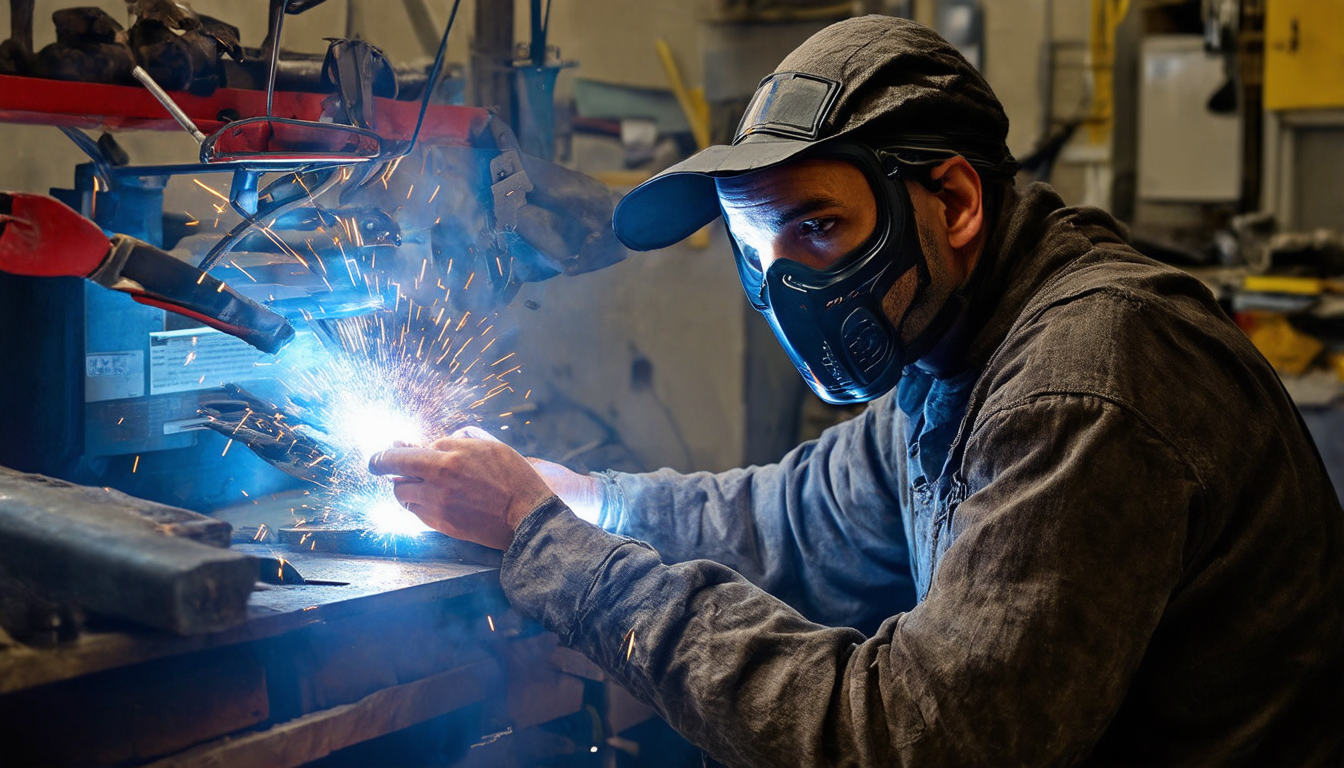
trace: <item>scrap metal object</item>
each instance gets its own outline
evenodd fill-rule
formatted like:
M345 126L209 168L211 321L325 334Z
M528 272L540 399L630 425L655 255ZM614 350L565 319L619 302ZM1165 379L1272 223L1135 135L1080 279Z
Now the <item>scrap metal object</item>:
M267 584L278 585L302 585L308 582L289 561L283 558L263 557L257 558L259 574L259 581Z
M36 0L10 0L9 5L10 11L11 33L9 38L0 44L0 74L26 74L34 69L36 61L33 45L33 18Z
M52 478L0 468L0 576L27 585L32 591L52 601L186 635L219 631L245 622L248 599L259 573L253 557L184 538L174 533L213 531L210 538L229 539L229 525L188 511L140 500L108 489L80 486Z
M323 487L332 487L336 481L336 451L324 442L322 433L275 404L253 395L233 384L227 384L220 396L202 400L200 410L208 419L205 426L231 439L242 443L259 457L288 474Z

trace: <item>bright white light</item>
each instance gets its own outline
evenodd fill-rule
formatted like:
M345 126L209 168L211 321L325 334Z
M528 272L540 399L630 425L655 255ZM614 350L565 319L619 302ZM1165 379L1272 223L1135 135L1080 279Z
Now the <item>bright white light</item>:
M366 462L375 453L391 447L398 441L414 444L423 444L426 440L422 424L404 410L384 401L371 401L359 403L351 403L348 411L344 412L339 420L334 420L332 437L341 443L349 446L357 452L361 461Z
M399 503L388 488L385 493L371 499L363 509L365 518L375 533L387 535L399 535L423 533L432 530L413 513Z

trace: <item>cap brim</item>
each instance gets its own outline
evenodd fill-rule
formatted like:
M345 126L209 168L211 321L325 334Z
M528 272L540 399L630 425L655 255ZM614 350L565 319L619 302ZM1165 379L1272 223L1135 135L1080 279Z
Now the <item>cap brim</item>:
M618 239L632 250L645 251L667 247L687 237L716 218L720 211L714 179L738 175L777 165L818 144L817 143L753 133L737 145L717 145L709 147L658 174L635 188L618 203L614 211L613 226Z

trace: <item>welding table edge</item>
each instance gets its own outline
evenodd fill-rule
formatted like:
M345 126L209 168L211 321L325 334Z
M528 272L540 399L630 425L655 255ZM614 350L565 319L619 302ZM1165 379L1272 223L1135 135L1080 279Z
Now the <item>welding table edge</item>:
M415 581L388 589L361 588L353 583L343 587L294 585L254 591L249 601L247 621L237 627L211 634L184 636L153 630L85 632L75 641L52 648L0 647L0 695L153 660L269 638L310 625L351 617L367 611L445 600L483 591L499 591L498 568L488 566L437 561L419 561L322 553L278 552L269 546L241 544L231 548L257 556L283 555L308 578L327 579L332 573L321 564L366 565L387 572L401 570ZM416 579L416 573L433 575Z
M504 671L496 659L483 659L418 680L375 692L357 701L310 713L263 730L230 735L198 745L148 764L143 768L214 768L221 765L266 765L272 768L298 766L326 756L340 749L432 719L485 699L487 690L502 678Z

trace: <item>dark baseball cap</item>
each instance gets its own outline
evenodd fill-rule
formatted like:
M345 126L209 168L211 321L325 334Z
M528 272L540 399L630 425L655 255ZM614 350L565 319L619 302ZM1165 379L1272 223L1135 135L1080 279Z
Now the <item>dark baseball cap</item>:
M653 250L679 242L721 214L714 179L743 174L777 165L836 140L851 139L878 146L965 155L978 170L1014 174L1017 165L1005 144L1009 123L1002 106L982 76L950 43L922 24L896 17L873 15L840 21L818 32L793 51L761 83L748 106L731 145L712 145L637 186L616 205L613 224L618 238L633 250Z

